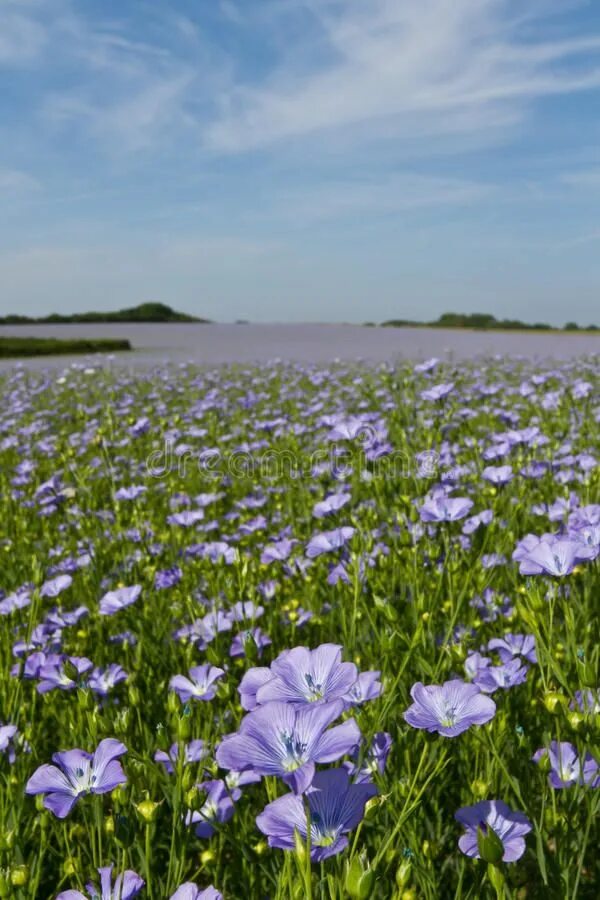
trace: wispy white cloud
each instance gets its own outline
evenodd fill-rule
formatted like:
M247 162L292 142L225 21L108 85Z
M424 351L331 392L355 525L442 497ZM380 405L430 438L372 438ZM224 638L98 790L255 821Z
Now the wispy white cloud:
M47 33L44 24L36 18L34 5L26 2L17 3L12 0L4 0L0 6L0 66L27 66L40 55L47 42Z
M600 189L600 166L574 170L562 174L561 181L565 184L573 188L589 190L590 189Z
M41 187L40 183L35 177L24 171L13 169L0 169L0 195L27 194L38 191Z
M384 176L373 176L369 178L330 181L320 185L285 190L276 196L273 206L266 206L266 215L279 217L302 224L328 220L362 217L366 215L386 216L411 213L420 210L449 207L468 207L495 196L498 191L494 185L464 179L427 176L412 172Z
M257 84L239 83L222 98L222 114L206 128L206 140L215 150L235 152L339 129L353 130L364 138L379 122L394 123L397 138L409 132L413 118L427 116L430 134L443 133L457 118L467 131L493 117L519 119L527 102L541 96L600 88L600 34L557 40L523 41L517 26L521 19L512 0L422 0L418 3L393 0L303 0L319 29L314 41L329 49L320 53L320 63L299 73L296 66L297 48L289 52L295 64L289 65L285 55L268 78ZM553 4L528 4L530 10L548 11ZM574 70L573 61L581 63Z

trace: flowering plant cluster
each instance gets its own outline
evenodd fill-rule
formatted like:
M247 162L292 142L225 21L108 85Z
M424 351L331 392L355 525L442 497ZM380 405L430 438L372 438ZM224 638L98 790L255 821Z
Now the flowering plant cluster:
M433 358L415 366L332 365L202 370L187 366L132 373L70 366L58 379L52 371L5 373L0 425L0 477L4 510L0 540L0 896L24 900L284 900L517 898L590 898L598 896L600 749L598 570L600 550L598 361L534 365L505 359L459 367ZM222 453L295 458L297 466L232 472L206 463ZM152 462L165 444L199 465L158 471ZM415 464L402 470L380 464L395 453Z

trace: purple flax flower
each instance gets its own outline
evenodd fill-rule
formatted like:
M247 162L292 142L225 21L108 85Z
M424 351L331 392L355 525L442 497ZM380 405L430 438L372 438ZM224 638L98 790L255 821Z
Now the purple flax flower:
M351 539L355 532L355 528L348 526L344 526L329 531L316 534L308 541L305 553L310 560L321 555L341 548Z
M213 699L216 694L217 688L216 682L223 677L225 673L223 669L206 664L189 669L190 678L181 675L177 675L171 678L169 688L176 692L182 702L186 703L191 699L208 701Z
M462 530L464 534L469 535L473 533L482 525L487 525L491 523L494 515L492 509L487 509L466 519L464 522Z
M239 622L249 620L255 620L261 617L264 613L264 607L259 605L255 605L253 601L239 601L234 604L230 611L231 619L234 622Z
M146 487L142 485L133 485L129 486L125 486L118 489L115 494L115 500L124 500L129 501L134 500L146 492Z
M584 691L577 691L571 705L571 709L578 709L582 712L588 715L595 714L600 714L600 689L587 689Z
M208 748L203 740L197 739L184 746L184 766L200 761L208 756ZM168 752L157 750L154 755L154 760L163 764L166 771L169 775L173 776L179 753L179 748L177 743L173 743Z
M502 638L495 638L488 641L487 650L499 652L498 653L503 663L509 662L513 657L518 656L522 657L531 663L537 663L535 638L533 635L515 634L508 633Z
M264 648L272 644L272 639L259 627L251 629L247 629L234 636L228 653L233 658L246 656L249 650L261 658Z
M186 510L172 514L167 517L167 524L176 525L182 527L191 527L204 519L204 509L197 509L195 510Z
M492 664L491 658L483 656L480 652L471 652L465 660L464 667L466 676L471 680L475 679L481 670L485 669Z
M39 767L30 778L25 789L26 794L44 794L44 806L61 819L67 816L78 799L88 793L103 794L126 782L126 778L118 758L127 752L127 748L115 739L103 739L92 756L79 748L55 753L52 758L56 765L45 764Z
M312 781L315 771L315 763L328 763L336 761L349 752L360 742L361 734L353 718L333 728L328 727L343 713L344 703L340 699L327 704L314 704L298 708L291 704L274 701L249 713L242 721L238 732L225 737L215 753L218 766L239 771L252 767L260 775L277 775L297 793L303 793Z
M349 692L357 680L358 674L356 667L353 663L341 661L342 646L334 644L324 644L313 650L303 647L296 647L276 659L271 665L272 678L257 690L256 698L259 705L263 705L273 700L277 700L300 705L316 702L325 702L340 698Z
M25 608L31 604L31 598L29 592L25 589L20 589L17 591L0 600L0 615L9 615L13 612Z
M552 741L549 748L541 748L533 755L532 760L537 763L546 758L549 760L550 768L548 779L551 786L556 789L563 789L578 785L583 785L594 788L600 787L600 770L597 762L589 752L584 756L583 763L572 743Z
M473 505L473 501L467 498L450 497L444 493L439 493L428 498L419 509L420 519L425 522L432 522L455 521L464 518L471 509Z
M367 801L378 793L375 786L367 783L353 784L344 769L330 769L316 774L312 785L303 798L291 793L283 796L268 804L256 820L259 830L268 837L269 846L286 850L294 850L296 845L296 831L305 843L308 837L307 804L310 817L310 853L312 862L319 862L344 850L348 845L347 833L357 827L362 819Z
M316 503L313 508L313 515L319 519L338 511L346 505L350 500L352 496L348 493L335 493L328 496L323 500Z
M128 587L124 587L108 592L101 598L100 602L99 611L101 615L112 615L134 603L139 598L142 589L140 585L135 585Z
M513 611L513 607L509 598L498 594L492 589L488 587L483 591L481 596L477 595L470 601L470 605L477 610L482 621L487 622L494 622L500 616L507 616L511 615Z
M523 541L512 556L520 562L520 573L524 575L535 575L544 574L559 577L563 577L570 574L579 562L592 559L598 554L598 549L567 538L562 538L554 536L545 536L532 546L523 547Z
M454 387L454 383L439 383L421 392L421 398L430 401L438 401L443 399L453 391Z
M101 895L95 885L91 883L86 885L87 895L77 890L69 890L62 892L57 896L55 900L133 900L140 892L145 884L144 880L132 870L127 870L122 874L118 875L112 886L112 875L113 866L99 868Z
M256 695L260 687L265 684L273 678L273 674L270 668L266 667L251 667L244 675L238 687L238 691L240 695L240 702L243 709L250 712L258 706Z
M11 764L15 761L16 755L14 744L14 740L18 732L17 726L10 724L4 725L0 724L0 754L5 754Z
M358 706L364 703L377 698L382 694L382 683L378 680L381 674L380 671L374 670L359 673L357 680L343 698L348 706Z
M404 714L405 719L412 727L438 733L447 737L455 737L474 725L481 725L490 721L495 716L496 706L493 700L482 693L476 685L456 679L440 685L424 685L418 681L410 690L414 703Z
M283 561L287 560L291 553L295 541L285 538L265 547L261 556L261 563L266 565L276 561Z
M178 584L181 579L183 574L181 568L178 566L174 566L165 570L160 570L155 573L154 583L155 589L168 589Z
M76 690L83 682L83 678L93 667L92 661L84 657L68 657L62 660L46 662L39 670L40 681L37 687L38 693L46 693L54 689L67 690Z
M179 887L169 900L223 900L223 895L211 885L205 889L201 889L191 882L186 882Z
M383 775L392 743L391 735L385 732L378 732L374 736L364 759L360 769L353 763L345 763L344 767L353 777L354 783L360 783L371 782L375 774Z
M49 597L54 598L72 585L72 579L70 575L63 574L56 577L43 583L40 590L40 595L43 597Z
M532 825L524 813L511 810L503 801L497 800L479 802L473 806L460 808L455 814L455 818L465 827L466 832L459 840L459 847L464 854L472 858L480 858L478 842L478 837L480 830L485 835L489 830L493 831L502 843L504 850L502 861L507 862L515 862L525 853L525 843L524 836L532 830Z
M474 679L474 683L483 693L490 694L501 688L507 690L525 682L528 670L528 666L523 664L521 658L517 656L510 659L509 661L498 666L488 666L480 669L477 673Z
M114 687L119 683L126 680L128 677L127 672L118 664L112 663L106 669L98 668L94 669L89 678L88 684L90 689L96 694L100 696L107 696Z
M503 465L501 466L489 466L483 469L482 475L484 479L495 485L502 485L508 483L513 477L513 471L511 465Z
M195 832L199 838L211 838L215 831L215 826L226 823L232 818L234 811L234 802L227 789L225 782L221 778L200 783L197 787L206 791L206 799L200 810L187 813L185 820L186 825L196 825Z

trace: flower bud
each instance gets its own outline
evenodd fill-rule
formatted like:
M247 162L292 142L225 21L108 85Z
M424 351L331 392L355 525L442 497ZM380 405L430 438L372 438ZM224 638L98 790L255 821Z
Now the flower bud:
M477 842L479 854L482 859L487 862L493 867L497 865L502 859L504 854L504 847L502 842L494 830L484 825L478 827L477 836Z
M476 779L471 782L470 787L471 791L476 798L480 800L486 797L490 789L489 783L480 779Z
M20 865L12 869L11 874L11 884L16 887L21 887L27 885L29 878L29 868L25 865Z
M298 859L302 864L306 860L307 852L307 848L305 843L299 831L295 827L294 832L294 842L295 852Z
M398 867L395 878L397 887L401 890L406 887L407 887L410 881L412 870L412 862L406 858Z
M201 864L205 866L215 861L216 857L215 852L209 849L204 851L200 854L200 858Z
M581 726L585 721L585 716L580 712L576 710L568 712L567 719L572 729L576 731L580 730Z
M78 870L79 866L78 860L72 857L67 857L64 862L62 867L65 878L69 878L76 874Z
M558 715L566 704L567 700L563 695L555 691L548 692L544 695L543 702L547 710L552 714Z
M178 714L180 707L180 702L178 696L173 692L169 692L167 699L167 709L169 713L174 714Z
M160 804L152 801L149 798L137 804L136 809L141 817L146 823L150 823L154 821L156 817L156 813Z
M375 874L373 870L369 868L368 862L365 858L361 859L356 855L347 869L345 883L345 887L348 894L355 900L368 900L372 894L375 882Z

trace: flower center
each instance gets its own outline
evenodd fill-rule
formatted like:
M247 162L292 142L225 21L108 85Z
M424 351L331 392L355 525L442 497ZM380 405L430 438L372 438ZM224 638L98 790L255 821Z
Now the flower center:
M310 673L306 673L304 677L309 690L307 695L307 699L312 702L323 699L324 695L323 685L314 681L313 677Z
M306 749L306 745L300 741L296 736L290 733L285 732L279 735L285 751L285 755L282 760L282 765L286 771L294 771L303 765L305 761L304 756Z

